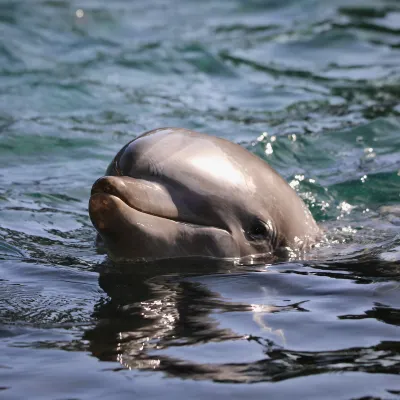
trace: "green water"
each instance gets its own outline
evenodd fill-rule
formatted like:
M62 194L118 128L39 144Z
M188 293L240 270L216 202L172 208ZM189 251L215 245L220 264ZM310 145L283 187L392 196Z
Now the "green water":
M396 0L178 1L33 0L0 2L0 375L1 396L8 399L177 398L321 398L344 399L373 398L392 399L400 397L400 279L400 3ZM272 164L297 191L327 232L328 241L305 260L271 266L243 267L167 263L162 266L115 272L95 246L95 233L88 218L87 204L92 183L104 173L106 166L121 146L141 132L163 126L183 127L231 139Z

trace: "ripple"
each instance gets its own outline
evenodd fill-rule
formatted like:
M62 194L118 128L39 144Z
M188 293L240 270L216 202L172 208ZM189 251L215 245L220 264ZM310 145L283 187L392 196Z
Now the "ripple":
M292 398L295 388L298 398L388 398L398 395L399 353L399 215L400 90L399 85L399 5L392 1L263 1L204 2L178 1L130 1L72 3L64 0L11 1L0 5L0 204L0 290L2 394L21 399L29 392L32 398L79 398L84 390L88 397L132 398L132 377L137 396L147 398L164 396L167 388L170 397L213 397ZM142 132L162 126L182 126L237 141L278 169L309 206L325 231L326 240L307 255L307 260L267 266L227 266L170 261L158 266L138 265L122 272L95 247L95 234L86 211L90 188L122 145Z

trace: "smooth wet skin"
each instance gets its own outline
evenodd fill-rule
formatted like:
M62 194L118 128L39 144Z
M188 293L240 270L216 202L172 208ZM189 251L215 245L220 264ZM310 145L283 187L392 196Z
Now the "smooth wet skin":
M101 236L111 258L120 261L152 260L169 258L188 257L237 258L262 255L268 259L273 258L275 253L283 249L301 250L306 248L316 240L320 231L308 209L290 186L265 162L242 147L223 139L183 129L171 128L162 128L144 134L124 146L107 169L106 175L94 183L89 204L89 211L92 222Z

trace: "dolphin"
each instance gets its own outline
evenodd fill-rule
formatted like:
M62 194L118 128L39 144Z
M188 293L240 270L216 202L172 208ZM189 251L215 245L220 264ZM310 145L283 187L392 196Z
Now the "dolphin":
M320 237L320 230L307 207L285 180L267 163L241 146L224 139L180 128L160 128L145 133L126 144L117 154L106 170L106 174L94 183L89 202L89 212L92 223L101 237L110 259L117 262L137 262L186 257L241 260L261 258L266 261L275 259L279 255L307 250Z

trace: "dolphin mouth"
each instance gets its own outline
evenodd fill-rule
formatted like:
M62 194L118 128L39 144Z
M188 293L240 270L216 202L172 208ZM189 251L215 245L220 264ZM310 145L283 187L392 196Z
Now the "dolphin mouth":
M92 187L89 203L89 213L94 224L101 231L104 224L100 224L96 223L99 216L104 217L102 214L109 212L110 204L123 204L136 212L165 220L190 226L196 228L202 228L215 229L231 235L230 231L224 228L217 226L199 223L199 221L192 221L191 218L180 218L177 206L172 202L165 189L161 190L162 186L151 182L144 183L145 181L128 177L112 176L104 176L96 181ZM153 188L156 187L155 194L160 197L152 201L151 190L148 194L149 188ZM159 207L163 200L167 203L168 207ZM158 206L151 210L153 205Z
M133 262L144 260L172 259L186 257L209 257L218 259L235 258L239 255L239 250L232 234L228 231L214 226L198 223L190 218L179 217L178 209L170 197L166 196L167 191L154 191L160 196L152 195L151 189L158 189L156 184L154 188L151 181L145 185L151 191L147 193L140 189L144 183L128 177L111 177L102 177L94 184L89 202L89 214L92 222L107 247L108 256L114 261L121 262Z
M140 207L136 206L130 201L128 195L124 191L119 188L120 184L115 184L118 178L116 177L102 177L97 180L92 186L90 198L89 203L89 210L91 210L96 203L100 202L106 205L106 199L109 198L109 199L113 198L123 202L127 206L139 212L159 217L164 218L163 216L156 215L147 211L142 210Z

